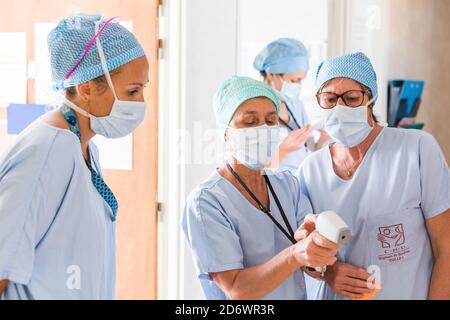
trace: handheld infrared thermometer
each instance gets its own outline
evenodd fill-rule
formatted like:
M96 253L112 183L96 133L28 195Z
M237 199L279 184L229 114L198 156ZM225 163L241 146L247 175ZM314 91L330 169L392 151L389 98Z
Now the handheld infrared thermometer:
M333 242L338 244L343 245L347 244L350 240L351 236L351 231L350 229L341 217L338 216L335 212L331 211L325 211L318 215L315 225L316 225L316 230L323 236L329 240ZM314 268L316 271L321 273L322 277L323 277L326 270L326 266Z

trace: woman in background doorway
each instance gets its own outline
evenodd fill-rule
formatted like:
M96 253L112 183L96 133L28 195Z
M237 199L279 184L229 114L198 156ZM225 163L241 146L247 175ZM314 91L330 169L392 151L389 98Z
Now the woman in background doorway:
M318 150L327 144L329 140L329 136L324 130L320 129L320 139L314 144L311 133L313 129L309 124L310 122L303 103L300 98L302 82L307 76L309 68L309 59L308 52L303 43L295 39L287 38L281 38L268 44L254 59L254 68L258 70L266 83L270 85L278 94L281 101L280 125L285 128L286 137L280 145L278 157L271 167L277 166L281 169L287 169L295 172L301 163L308 155L312 151ZM308 147L304 146L308 140Z

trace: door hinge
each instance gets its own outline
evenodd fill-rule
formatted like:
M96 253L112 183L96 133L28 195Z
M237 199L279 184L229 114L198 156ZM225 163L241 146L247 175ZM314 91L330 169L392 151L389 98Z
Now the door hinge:
M160 60L164 59L164 39L158 39L158 51L157 56L158 54L158 59Z
M160 17L164 16L164 6L167 0L158 0L158 13Z
M163 207L164 209L163 203L159 202L158 202L156 206L156 210L157 222L162 222L163 220L164 212Z

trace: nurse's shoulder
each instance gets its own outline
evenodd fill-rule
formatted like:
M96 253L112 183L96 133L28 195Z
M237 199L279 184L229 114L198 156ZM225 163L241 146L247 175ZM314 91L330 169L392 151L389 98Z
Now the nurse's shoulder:
M54 166L59 167L65 163L70 164L66 160L75 158L77 149L81 153L75 146L79 142L74 134L69 131L55 127L45 122L41 119L38 119L18 135L11 145L7 149L0 158L0 174L13 169L17 164L27 162L28 164L29 173L34 175L41 172L46 162L53 162Z
M208 201L219 202L221 198L226 198L226 192L223 184L226 183L225 179L215 170L211 175L195 188L191 191L187 198L186 202L186 206L185 210L199 205L203 201Z
M215 170L209 177L192 191L187 197L185 206L182 213L181 223L184 234L187 240L193 245L193 241L198 244L196 241L197 237L202 237L208 227L209 231L214 233L217 228L221 230L232 230L233 228L231 220L223 206L226 203L230 201L230 196L226 180Z
M288 168L281 168L275 171L266 171L266 173L270 180L272 184L276 184L278 187L282 187L287 188L292 190L293 189L297 190L298 188L298 181L295 176L293 172Z
M420 152L422 150L432 150L436 149L439 150L439 146L434 136L429 133L422 130L413 129L395 128L387 127L383 129L384 140L385 138L384 144L388 145L395 150L401 150L416 151Z

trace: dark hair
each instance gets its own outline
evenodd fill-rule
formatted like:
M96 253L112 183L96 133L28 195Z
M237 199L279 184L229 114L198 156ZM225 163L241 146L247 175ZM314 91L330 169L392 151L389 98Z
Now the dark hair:
M259 72L262 77L263 77L265 83L266 81L267 83L267 72L264 70L263 70ZM284 73L281 73L279 74L276 75L283 76L284 76Z
M97 88L99 94L103 94L107 89L108 87L107 81L105 75L96 78L92 80L95 84ZM77 87L73 86L65 89L65 92L68 97L73 97L77 95L76 88ZM111 77L119 72L119 68L114 70L110 71L110 75Z

